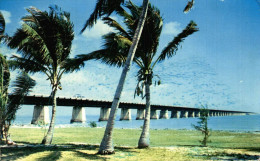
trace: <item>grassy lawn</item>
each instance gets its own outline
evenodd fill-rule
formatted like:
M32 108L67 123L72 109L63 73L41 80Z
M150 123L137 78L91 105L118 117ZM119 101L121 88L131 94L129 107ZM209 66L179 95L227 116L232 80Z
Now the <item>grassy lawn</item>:
M56 128L53 142L54 146L43 147L39 145L44 135L45 129L37 128L11 128L10 132L13 140L20 145L26 144L34 145L36 146L9 148L1 148L2 160L85 160L177 160L211 160L218 159L223 160L227 159L256 160L260 157L260 134L248 133L238 133L218 131L213 131L210 137L211 143L209 143L209 147L199 147L200 143L198 142L202 137L199 132L190 130L151 130L150 135L151 143L151 148L147 149L136 149L137 144L141 131L138 129L115 129L114 134L114 144L116 148L116 154L107 156L97 155L98 146L101 141L104 132L104 128Z

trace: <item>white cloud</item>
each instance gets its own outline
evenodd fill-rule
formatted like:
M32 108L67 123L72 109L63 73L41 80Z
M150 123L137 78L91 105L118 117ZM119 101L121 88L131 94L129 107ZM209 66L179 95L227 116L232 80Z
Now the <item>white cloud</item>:
M162 34L172 35L176 35L181 32L181 30L180 25L181 25L180 23L175 21L176 22L172 22L166 23L164 28L163 29Z
M222 2L224 2L224 0L219 0Z
M5 23L11 23L11 18L10 20L11 16L11 12L3 10L0 10L2 13L5 19Z
M94 39L101 38L102 35L103 37L103 35L108 33L114 31L113 28L112 28L105 24L100 20L98 20L96 24L93 27L93 28L85 30L85 33L84 31L83 36L87 37L85 38Z

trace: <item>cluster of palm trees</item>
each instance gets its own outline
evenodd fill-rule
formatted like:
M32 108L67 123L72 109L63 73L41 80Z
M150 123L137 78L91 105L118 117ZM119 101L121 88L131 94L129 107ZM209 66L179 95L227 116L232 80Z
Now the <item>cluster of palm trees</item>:
M0 52L0 142L2 143L4 137L7 145L8 143L8 134L11 123L15 118L16 111L19 109L20 105L23 100L24 96L28 94L30 91L35 85L36 84L34 80L30 78L28 74L24 72L19 72L19 74L16 79L11 86L15 89L13 91L14 97L9 98L8 95L8 90L10 82L10 75L9 64L12 64L11 63L7 61L5 56L3 56ZM6 36L8 35L4 35L5 27L5 20L3 15L0 11L0 40L8 37Z
M51 122L47 133L41 144L51 144L53 138L56 110L56 94L58 89L61 89L61 79L63 74L72 72L79 69L83 66L85 61L93 59L99 60L106 64L119 67L124 67L120 79L113 101L109 118L105 132L99 150L99 154L113 154L114 150L112 137L116 114L119 104L121 95L126 77L131 65L132 61L139 67L137 74L137 86L135 90L135 95L146 98L146 107L145 118L142 132L138 144L139 149L149 147L150 102L150 87L154 79L159 77L153 71L156 65L160 62L175 55L181 42L187 37L198 30L196 23L191 21L182 32L175 37L161 52L158 56L156 55L163 24L163 20L158 9L150 4L148 0L143 0L143 4L141 7L136 5L130 1L118 0L97 0L96 6L93 12L90 16L81 32L82 32L88 27L92 27L100 17L104 23L115 29L111 32L103 36L104 43L101 49L84 55L78 55L74 58L69 58L71 50L72 41L74 37L73 25L70 19L70 13L62 11L58 6L50 7L50 12L41 11L36 8L32 7L26 10L31 14L22 18L23 22L22 26L18 29L14 35L5 41L10 48L17 49L21 56L13 55L10 67L13 69L20 69L28 73L32 73L41 72L47 75L52 87L52 91L50 95L52 102L52 113ZM124 18L124 24L127 28L122 27L120 23L108 16L114 12ZM194 3L193 0L188 3L184 10L187 13ZM160 79L155 84L160 85Z

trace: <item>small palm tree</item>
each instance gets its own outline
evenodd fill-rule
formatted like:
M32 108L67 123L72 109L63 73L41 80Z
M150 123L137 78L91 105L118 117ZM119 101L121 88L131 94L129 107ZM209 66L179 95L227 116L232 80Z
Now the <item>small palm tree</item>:
M41 11L34 7L27 9L30 14L22 18L23 22L22 27L17 30L13 37L9 40L8 45L11 48L16 48L21 53L21 57L13 55L13 59L17 62L13 66L24 70L30 73L35 73L40 72L45 74L50 81L52 88L50 96L52 103L52 112L51 121L48 132L42 141L42 144L51 144L53 136L54 130L55 121L56 113L56 95L58 88L61 89L61 79L63 74L67 72L71 72L76 69L68 63L72 60L69 57L71 51L72 41L74 38L73 24L70 20L70 14L66 12L56 6L54 7L50 7L50 12Z
M15 118L16 111L19 109L20 105L23 101L24 96L26 96L35 85L35 81L28 76L25 72L21 72L14 82L12 86L14 89L13 93L13 97L9 98L8 95L8 90L10 78L10 75L8 63L5 58L1 53L0 56L0 105L1 103L0 112L0 135L1 133L0 139L2 143L2 137L4 137L7 144L7 138L9 130L11 123Z
M210 133L210 129L208 128L209 110L207 105L203 106L202 104L202 107L200 109L200 117L198 118L199 120L197 123L197 125L192 124L192 125L196 130L200 131L203 135L203 140L200 140L201 144L206 147L209 142L212 142L209 139Z
M197 31L196 24L192 21L188 24L186 28L167 45L159 56L156 58L157 49L162 28L163 24L163 21L160 15L160 11L156 8L150 5L149 4L146 21L140 39L135 56L133 61L136 63L139 68L138 75L137 73L138 83L135 92L136 95L142 95L143 88L145 89L146 105L146 112L142 135L140 138L138 148L149 147L149 133L150 111L150 88L153 79L156 75L153 74L153 70L155 66L158 62L162 61L175 55L179 45L185 38ZM117 11L117 14L122 16L124 18L124 22L128 30L126 30L117 22L111 18L107 17L104 17L103 20L105 23L114 28L117 32L112 32L107 34L102 37L105 41L102 49L98 50L86 55L78 55L78 60L84 61L90 59L98 59L107 64L116 66L120 67L123 66L127 59L127 54L126 54L133 42L135 30L137 26L142 8L135 5L131 1L128 3L126 3L126 7L129 9L130 13L128 13L124 10ZM112 133L114 122L108 122L106 130L100 148L100 153L110 153L114 152L112 141ZM161 83L159 80L157 84Z

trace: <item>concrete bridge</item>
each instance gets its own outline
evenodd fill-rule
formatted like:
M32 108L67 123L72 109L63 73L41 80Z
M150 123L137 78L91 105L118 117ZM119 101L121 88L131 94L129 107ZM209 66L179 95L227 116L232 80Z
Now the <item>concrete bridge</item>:
M100 108L100 114L99 121L107 121L109 117L110 109L112 102L109 101L91 100L83 98L65 98L57 97L57 106L71 106L73 107L71 123L76 122L85 122L86 118L85 107L89 107ZM151 114L150 119L160 119L177 118L200 117L200 108L180 107L175 106L155 105L151 105ZM49 123L49 110L48 106L52 105L50 97L42 96L32 96L25 96L23 105L34 105L34 110L31 124L45 123ZM145 116L145 104L121 102L119 106L121 109L121 113L120 120L131 120L131 109L137 109L136 120L143 120ZM221 110L213 109L209 109L209 117L221 116L242 115L246 115L253 114L255 113L241 111ZM159 118L156 111L160 111ZM169 110L172 113L169 117ZM9 95L10 99L14 95Z

